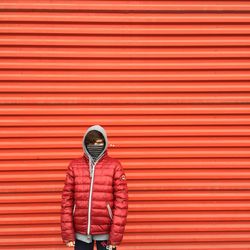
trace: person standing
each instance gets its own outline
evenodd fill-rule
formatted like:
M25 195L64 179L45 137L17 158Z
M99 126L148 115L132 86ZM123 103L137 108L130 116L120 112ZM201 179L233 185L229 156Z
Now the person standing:
M83 137L82 143L84 154L80 157L71 160L68 166L61 198L61 234L63 242L68 246L74 246L76 250L93 250L94 245L94 241L96 241L97 250L111 249L116 250L116 246L121 244L123 237L127 221L128 207L128 192L127 179L122 165L118 159L109 156L108 151L108 138L105 129L100 125L93 125L88 128Z

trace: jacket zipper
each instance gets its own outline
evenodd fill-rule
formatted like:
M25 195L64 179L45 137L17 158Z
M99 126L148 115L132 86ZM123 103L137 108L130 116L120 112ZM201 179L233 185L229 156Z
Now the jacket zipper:
M91 236L90 235L90 227L91 213L92 197L93 186L94 180L94 174L96 163L93 166L91 181L90 190L89 201L88 205L89 203L88 210L88 224L87 233L87 237L89 240Z
M74 204L73 213L74 216L76 205L77 204Z
M109 204L110 203L107 203L107 207L109 215L112 221L113 217L112 210Z
M88 204L88 221L87 234L87 238L90 239L91 237L90 232L91 222L90 224L91 217L91 213L92 197L93 185L94 181L94 177L95 167L100 160L103 156L102 154L101 157L98 159L96 161L93 165L92 173L92 177L90 172L91 183L90 188L90 192Z

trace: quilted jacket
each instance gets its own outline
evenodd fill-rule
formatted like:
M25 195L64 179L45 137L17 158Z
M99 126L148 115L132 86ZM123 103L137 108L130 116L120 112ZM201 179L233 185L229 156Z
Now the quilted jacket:
M94 164L92 177L90 171L90 158L85 149L83 155L70 161L67 170L61 198L61 234L63 242L74 241L76 232L87 235L104 234L109 234L108 244L112 244L119 245L122 241L127 220L128 206L128 189L126 176L123 167L118 159L108 156L107 145L99 160ZM96 124L93 128L98 128ZM103 131L102 127L99 131Z

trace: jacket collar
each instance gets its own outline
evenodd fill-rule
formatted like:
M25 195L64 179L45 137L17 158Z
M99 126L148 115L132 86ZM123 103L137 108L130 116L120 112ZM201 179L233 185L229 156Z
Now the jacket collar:
M105 150L101 157L98 161L98 163L108 156L108 154L107 150ZM87 154L85 153L87 152L84 152L82 158L83 156L83 160L84 158L88 164L89 162L89 158Z

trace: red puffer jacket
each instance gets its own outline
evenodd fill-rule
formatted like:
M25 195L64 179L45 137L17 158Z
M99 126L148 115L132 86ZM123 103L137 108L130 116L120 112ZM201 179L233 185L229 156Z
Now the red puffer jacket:
M113 158L109 156L106 149L101 159L96 163L93 180L92 189L91 191L91 181L89 169L89 159L84 153L82 157L71 160L68 167L64 186L62 194L61 209L61 232L62 238L65 243L69 241L74 241L76 232L83 234L97 234L101 234L110 233L108 244L112 244L119 245L122 240L127 220L128 206L128 190L126 176L122 166L118 159Z

